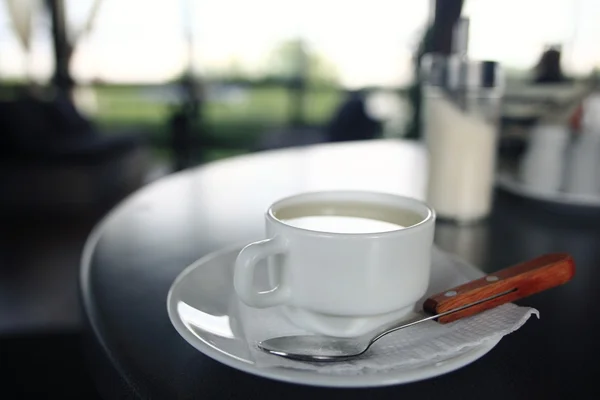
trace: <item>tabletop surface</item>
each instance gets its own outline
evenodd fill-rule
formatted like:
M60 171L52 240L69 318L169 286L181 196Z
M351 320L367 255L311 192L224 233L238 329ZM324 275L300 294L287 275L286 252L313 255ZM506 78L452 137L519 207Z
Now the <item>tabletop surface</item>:
M487 355L466 367L442 376L411 384L373 389L327 389L282 383L244 373L216 362L196 350L181 338L170 323L166 309L166 297L173 280L187 266L200 257L234 243L250 242L263 237L263 213L274 200L294 193L326 189L358 189L383 191L424 198L426 159L422 148L414 143L394 140L332 144L265 152L221 161L167 177L142 189L114 209L96 228L88 240L81 267L81 292L87 321L93 368L101 393L108 397L175 399L186 398L302 399L321 394L336 398L477 398L496 399L562 398L580 393L600 392L590 373L600 347L595 337L600 315L592 307L600 302L600 292L597 288L600 266L600 220L597 215L546 208L543 204L498 192L491 217L482 223L465 227L438 222L435 241L441 248L455 253L488 273L546 252L570 252L576 261L577 274L569 284L536 295L519 302L540 309L542 319L530 321L517 332L506 337Z

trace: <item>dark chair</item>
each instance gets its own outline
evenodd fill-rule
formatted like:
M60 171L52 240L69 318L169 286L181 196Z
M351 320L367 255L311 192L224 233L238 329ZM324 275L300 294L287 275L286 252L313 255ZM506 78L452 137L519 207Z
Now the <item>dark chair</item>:
M327 137L328 141L334 142L358 140L367 140L376 138L380 136L382 132L382 127L380 122L368 115L366 108L366 100L364 92L361 91L351 92L347 99L342 103L334 115L327 128Z
M0 102L0 185L3 195L0 212L63 210L72 211L108 205L138 187L143 179L146 167L146 153L142 135L129 133L104 135L88 120L79 113L68 99L58 96L49 101L32 96L25 96L16 100Z

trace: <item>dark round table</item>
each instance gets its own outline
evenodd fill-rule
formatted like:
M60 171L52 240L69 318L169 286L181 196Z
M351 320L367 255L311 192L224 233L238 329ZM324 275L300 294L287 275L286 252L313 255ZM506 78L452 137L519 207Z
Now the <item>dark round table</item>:
M406 399L467 399L598 398L599 390L591 372L599 350L596 330L600 315L592 306L600 303L600 220L597 215L563 212L505 193L496 193L493 213L486 222L462 227L441 223L436 228L436 242L441 248L456 253L487 272L548 252L561 251L572 253L577 265L576 277L568 284L528 298L520 302L540 309L541 320L532 319L518 331L504 338L491 352L468 366L448 374L416 383L373 389L326 389L278 382L244 373L216 362L196 350L181 338L172 326L167 315L166 296L172 282L183 269L199 257L231 244L255 240L263 236L263 211L275 199L298 192L323 189L363 189L393 192L422 198L425 186L425 154L418 144L400 141L370 141L316 146L258 153L217 162L167 177L142 189L114 209L96 228L87 242L81 269L81 292L87 324L86 349L100 393L107 398L191 399L195 398L260 399L304 399L322 395L333 398Z

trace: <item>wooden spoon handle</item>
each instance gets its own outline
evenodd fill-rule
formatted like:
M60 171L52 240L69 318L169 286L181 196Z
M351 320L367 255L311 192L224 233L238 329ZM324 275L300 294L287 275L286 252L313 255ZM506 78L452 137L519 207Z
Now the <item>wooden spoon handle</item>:
M575 274L575 265L571 255L559 253L556 254L548 254L507 268L481 278L450 289L430 297L426 300L423 307L425 311L431 314L438 314L486 299L490 297L497 297L457 312L438 318L438 322L447 323L476 314L499 305L517 300L568 282Z

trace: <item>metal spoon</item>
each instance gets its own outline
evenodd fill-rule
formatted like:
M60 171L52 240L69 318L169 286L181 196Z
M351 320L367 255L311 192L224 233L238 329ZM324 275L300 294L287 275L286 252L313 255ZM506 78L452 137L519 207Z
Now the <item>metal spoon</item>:
M313 335L284 336L268 339L259 343L259 348L271 354L300 361L342 361L364 354L377 340L390 333L430 320L436 320L440 323L448 323L483 311L551 288L567 282L572 278L575 272L574 260L568 254L548 254L502 270L494 274L461 285L430 297L424 302L423 310L430 315L417 317L408 321L396 322L361 336L352 338L341 338Z

